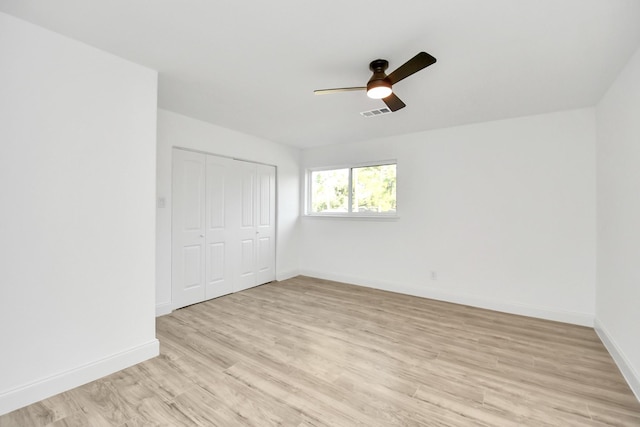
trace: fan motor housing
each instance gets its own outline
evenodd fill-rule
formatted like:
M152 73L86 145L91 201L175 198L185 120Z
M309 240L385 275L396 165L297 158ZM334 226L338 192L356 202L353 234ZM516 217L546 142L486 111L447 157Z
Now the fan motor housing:
M370 70L374 72L367 84L367 91L377 86L385 86L390 88L391 84L387 77L385 71L389 65L388 61L383 59L378 59L370 62Z

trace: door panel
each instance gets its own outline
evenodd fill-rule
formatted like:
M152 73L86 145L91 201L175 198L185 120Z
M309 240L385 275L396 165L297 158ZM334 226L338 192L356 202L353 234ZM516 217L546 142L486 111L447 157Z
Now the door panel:
M225 229L225 208L226 204L225 195L225 191L227 168L218 162L207 159L207 168L206 172L207 176L206 187L207 219L207 226L209 230L221 229Z
M201 286L201 277L200 273L203 266L201 260L202 260L201 245L196 245L192 246L187 246L182 249L182 262L183 266L182 275L182 286L183 290L187 291Z
M241 241L241 252L240 256L241 262L240 273L241 277L253 276L254 272L254 241L255 240L251 239Z
M203 198L205 166L200 159L185 159L181 165L181 173L182 203L183 207L182 214L183 221L181 221L183 230L197 231L198 233L203 227L203 208L204 196Z
M271 268L271 259L272 261L271 246L272 246L270 237L260 237L258 240L258 274L261 274L267 271Z
M201 301L205 296L205 241L204 237L205 199L205 155L179 150L174 150L173 163L173 188L179 190L174 192L173 196L172 255L172 304L174 309Z
M231 262L233 257L232 248L232 231L228 226L228 210L231 203L229 199L231 195L230 186L233 179L233 160L206 155L206 216L207 220L206 229L207 256L206 275L206 299L218 297L232 292L233 270Z
M254 200L255 196L254 190L255 184L255 172L249 167L243 165L241 177L241 216L242 220L241 227L246 228L253 227L255 222Z
M259 217L259 226L263 227L272 225L272 219L271 217L272 213L271 209L273 192L272 185L272 178L271 171L262 167L258 171L259 193L258 201Z
M208 245L207 283L212 284L217 284L224 280L225 274L225 243L214 243Z
M236 161L237 182L239 183L239 221L237 229L237 240L239 243L239 257L237 265L237 272L234 285L234 291L240 291L251 287L256 286L256 246L255 242L256 238L256 214L255 203L256 195L255 191L256 175L256 171L255 164L246 162Z
M275 280L275 253L276 249L275 242L275 186L276 172L275 167L263 165L257 165L257 174L259 185L258 198L257 202L258 206L258 213L257 217L259 218L257 229L258 244L257 259L257 284L263 284Z

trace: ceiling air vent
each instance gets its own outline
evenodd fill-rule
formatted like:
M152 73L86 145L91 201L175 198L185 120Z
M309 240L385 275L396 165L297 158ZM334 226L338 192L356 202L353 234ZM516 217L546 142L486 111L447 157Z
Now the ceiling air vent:
M362 112L360 114L365 117L371 117L378 116L391 113L392 111L388 108L380 108L382 109L378 109Z

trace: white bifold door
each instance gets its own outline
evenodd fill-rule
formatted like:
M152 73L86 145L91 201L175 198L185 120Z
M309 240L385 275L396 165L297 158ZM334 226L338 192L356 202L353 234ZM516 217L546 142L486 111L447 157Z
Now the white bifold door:
M173 149L172 252L172 305L174 309L252 287L275 280L275 167L178 149Z

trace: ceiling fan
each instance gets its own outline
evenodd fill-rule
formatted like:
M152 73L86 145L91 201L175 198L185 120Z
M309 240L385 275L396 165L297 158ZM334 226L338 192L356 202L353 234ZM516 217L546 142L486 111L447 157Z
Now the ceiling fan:
M366 90L369 97L375 99L382 99L392 112L394 112L406 106L393 92L392 87L394 84L431 65L436 62L436 58L425 52L421 52L387 75L385 72L389 65L387 60L381 59L377 59L371 62L369 67L373 74L365 87L350 87L327 89L315 90L313 94L320 95L342 92Z

